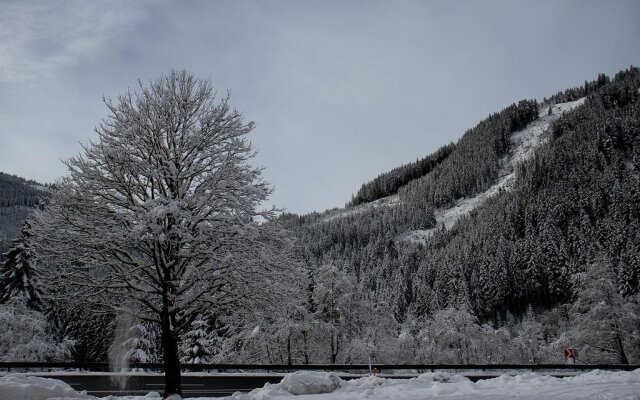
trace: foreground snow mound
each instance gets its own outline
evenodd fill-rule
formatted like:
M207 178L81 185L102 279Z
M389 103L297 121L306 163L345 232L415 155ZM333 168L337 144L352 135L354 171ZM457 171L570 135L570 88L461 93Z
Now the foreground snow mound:
M235 400L264 400L282 397L291 397L295 395L315 395L331 393L346 383L333 373L310 371L298 371L298 372L287 374L279 384L271 384L267 383L264 387L256 389L248 393L236 392L230 397Z
M60 380L44 378L15 373L17 374L9 374L0 378L0 399L5 400L45 400L53 398L84 399L88 399L92 398L84 392L78 392L66 383Z
M319 394L330 393L339 387L342 381L339 377L332 373L309 371L298 371L298 372L287 374L281 382L281 387L293 395L312 394Z
M578 385L585 385L594 382L605 382L614 384L617 383L625 384L636 383L640 380L640 368L632 371L617 371L595 370L578 375L574 377L564 378L568 383ZM640 392L638 397L640 400Z
M426 373L411 379L389 379L371 376L344 382L340 392L344 397L336 396L335 399L346 399L357 398L359 394L363 394L373 399L421 399L428 395L432 396L453 395L462 395L474 393L473 383L469 379L463 376L440 372L436 373Z
M333 392L325 394L304 394L296 396L283 389L282 383L274 385L266 385L247 394L235 393L231 400L276 400L294 397L298 400L357 400L365 398L369 400L422 400L431 399L454 400L570 400L598 399L640 400L640 369L627 372L595 371L581 374L575 377L559 378L537 373L529 373L513 375L506 374L497 378L484 380L474 383L464 376L440 372L423 374L413 379L389 379L373 376L364 377L357 379L340 381L339 387Z

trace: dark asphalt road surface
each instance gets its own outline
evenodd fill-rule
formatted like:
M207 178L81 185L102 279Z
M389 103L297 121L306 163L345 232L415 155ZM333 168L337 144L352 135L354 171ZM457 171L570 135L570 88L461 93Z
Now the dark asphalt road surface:
M45 377L64 381L78 391L86 390L88 394L98 397L105 397L111 395L145 395L151 392L157 392L162 396L164 389L164 375L133 375L128 377L126 385L121 386L119 381L108 375L62 375L53 376L49 375ZM277 383L281 381L282 375L266 375L233 376L225 375L195 376L183 375L183 397L220 397L229 396L238 391L247 392L262 386L266 383Z
M72 386L75 390L80 391L86 390L88 394L98 397L133 395L143 396L151 392L157 392L162 396L164 389L164 376L160 374L156 375L129 375L125 386L120 385L116 378L122 375L94 374L87 373L86 375L70 374L51 375L47 374L42 376L49 378L62 380ZM254 375L183 375L183 397L221 397L230 396L236 392L248 392L254 389L262 387L267 383L279 383L283 376L276 374ZM390 376L382 375L380 376L398 379L408 379L418 375L396 375ZM480 376L468 376L473 381L495 377L499 375L484 375ZM340 376L344 379L354 379L360 376L348 375Z

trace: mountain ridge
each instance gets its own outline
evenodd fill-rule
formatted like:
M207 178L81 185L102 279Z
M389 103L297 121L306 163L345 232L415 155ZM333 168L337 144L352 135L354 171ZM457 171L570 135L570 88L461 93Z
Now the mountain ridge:
M604 173L612 175L602 182L616 182L632 193L606 202L620 202L636 219L640 209L636 196L638 188L632 181L638 162L638 131L634 129L640 75L637 68L631 67L611 79L603 74L583 86L559 92L542 102L524 101L491 116L466 132L446 157L426 174L409 181L390 197L326 212L303 215L286 214L281 217L283 224L297 234L312 257L312 265L333 264L354 275L359 286L373 302L388 307L401 322L409 314L430 313L461 301L468 302L479 316L497 321L506 317L507 312L522 314L528 306L549 307L574 297L569 281L597 257L608 257L623 293L637 293L640 268L637 257L640 252L629 238L619 239L631 246L626 256L620 257L610 241L610 225L620 224L631 230L630 238L638 236L640 228L624 219L611 215L608 204L598 204L595 209L577 199L573 205L557 197L558 205L542 204L539 191L548 189L558 193L571 187L581 175L597 182ZM577 101L585 103L571 112L561 110L544 130L548 141L535 148L530 158L513 167L512 191L498 190L494 196L444 228L438 222L437 212L484 193L501 179L501 163L513 148L511 138L521 127L548 116L538 114L541 109ZM575 139L574 151L598 155L605 160L599 171L586 172L591 168L572 153L574 164L568 166L556 155L556 151L571 152L564 142ZM546 220L560 208L591 214L591 228L572 219ZM429 243L403 243L396 238L414 231L429 231ZM601 232L588 239L601 242L596 252L577 247L576 240L588 240L581 230ZM580 188L584 196L611 196L610 190L587 185ZM559 182L542 178L550 173L568 180L565 187L558 188ZM506 277L504 281L495 280L497 264ZM623 169L610 165L616 158ZM381 177L402 169L395 168ZM568 171L576 172L577 176L568 176Z

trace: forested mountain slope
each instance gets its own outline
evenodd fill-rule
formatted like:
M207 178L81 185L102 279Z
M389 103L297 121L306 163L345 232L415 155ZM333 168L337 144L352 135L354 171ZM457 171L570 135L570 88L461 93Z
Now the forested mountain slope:
M38 204L41 198L46 195L46 187L35 182L31 181L15 176L0 172L0 262L3 258L3 255L11 246L11 241L19 236L20 230L27 216Z
M503 320L508 312L522 314L528 305L545 308L571 300L577 296L573 278L595 260L604 260L616 277L616 285L626 295L637 294L640 271L640 206L637 174L640 155L639 73L636 67L620 73L612 80L603 75L581 87L561 92L540 104L531 100L524 100L490 116L465 134L456 144L440 150L424 160L436 160L424 174L406 182L406 166L382 175L362 187L348 208L327 214L285 215L280 219L300 237L313 265L333 264L353 276L363 294L377 306L389 309L399 321L466 303L478 317L495 321ZM380 181L405 182L403 186L384 192L371 189ZM393 201L377 200L368 208L361 200L395 193ZM442 219L462 204L464 210L448 221ZM379 195L362 196L374 192Z
M282 214L271 228L286 227L292 248L272 263L276 269L291 272L286 281L264 277L266 307L244 308L230 302L227 311L205 309L194 323L179 333L183 362L201 361L255 363L365 363L371 358L377 363L529 363L562 362L563 348L578 348L581 362L640 363L640 70L632 67L611 79L604 74L580 87L566 90L541 101L524 100L486 118L453 143L424 158L389 171L362 186L347 207L304 215ZM47 269L47 260L31 259L32 238L28 228L3 267L0 283L0 322L15 332L41 332L11 336L22 340L34 337L49 344L36 354L29 343L20 346L0 340L0 359L72 359L80 361L105 360L113 351L132 361L154 361L162 359L157 325L115 313L101 314L54 299L40 297L38 274L30 274L32 264ZM2 192L15 203L1 209L30 211L36 203L25 200L42 194L17 178L9 178L12 189ZM112 343L115 336L127 339L120 343ZM24 217L20 217L15 229L16 236Z

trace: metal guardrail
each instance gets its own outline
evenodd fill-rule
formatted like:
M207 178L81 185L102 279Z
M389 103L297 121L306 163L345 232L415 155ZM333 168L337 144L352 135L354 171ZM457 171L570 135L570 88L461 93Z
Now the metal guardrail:
M421 371L454 370L527 370L535 371L546 370L593 370L597 369L610 370L634 370L640 368L640 364L627 365L623 364L372 364L371 367L379 371L398 370L417 370ZM349 371L359 370L369 371L369 364L308 364L288 365L266 364L181 364L181 369L188 371L220 371L235 370L289 371L304 370ZM14 362L0 362L0 370L23 369L27 370L34 369L42 370L61 369L75 369L93 371L109 371L112 367L106 362L33 362L18 361ZM133 363L128 366L130 368L162 370L164 367L162 363Z

